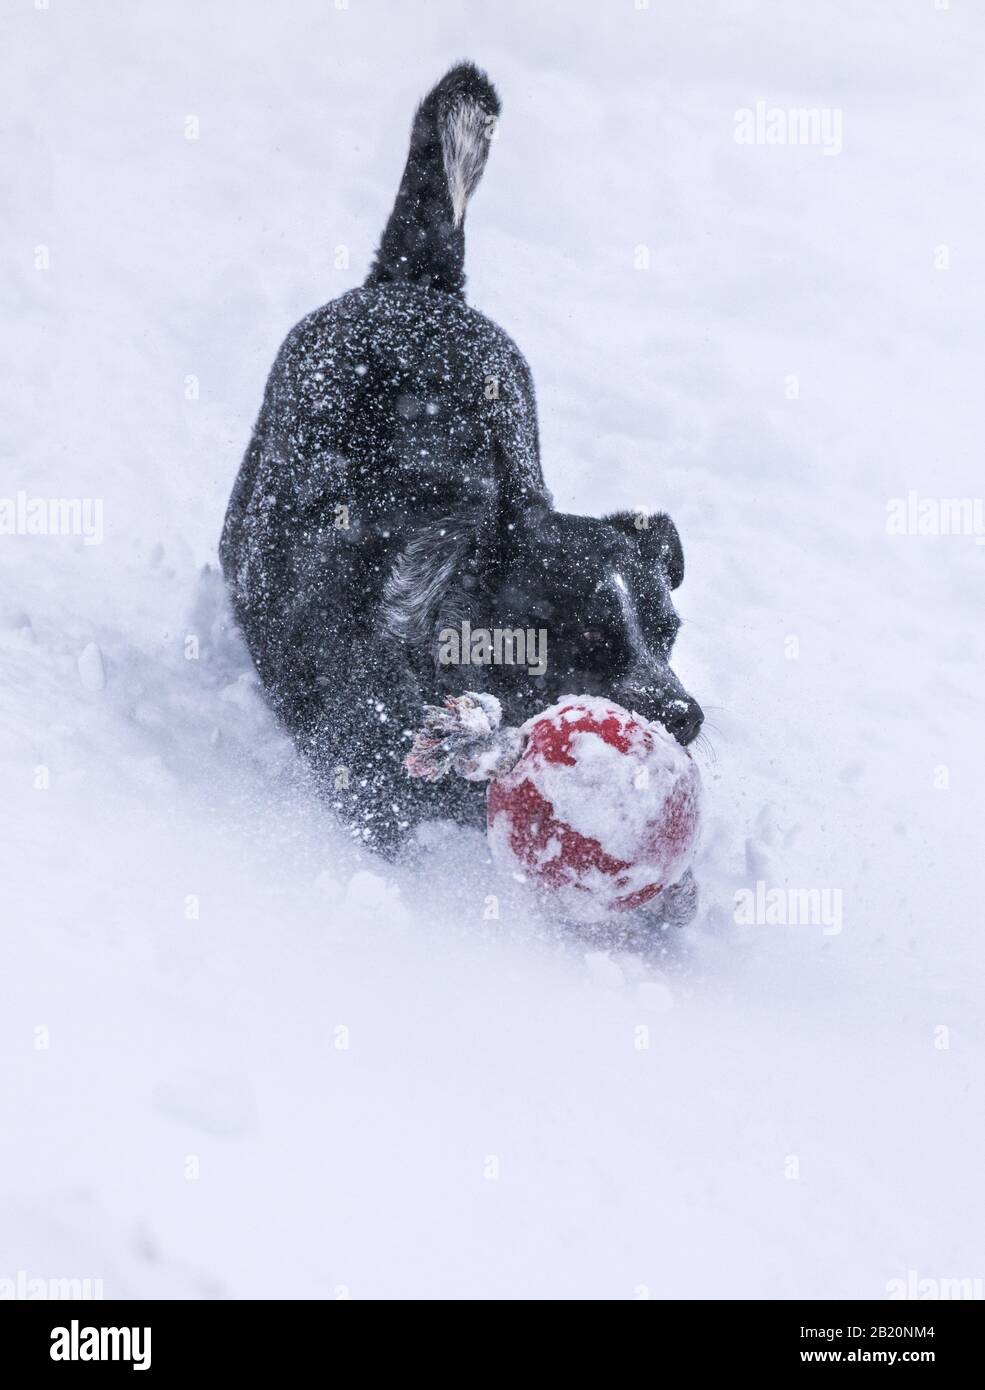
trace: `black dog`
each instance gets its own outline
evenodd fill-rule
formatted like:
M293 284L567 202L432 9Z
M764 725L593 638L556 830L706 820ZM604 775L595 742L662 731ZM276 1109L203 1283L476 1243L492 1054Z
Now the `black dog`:
M615 513L601 520L555 512L542 478L533 385L528 364L506 333L463 302L464 211L485 163L500 100L487 78L467 62L452 69L418 107L398 196L366 283L306 317L289 335L272 369L259 418L229 504L219 552L236 613L267 694L358 838L389 853L420 820L443 816L474 825L484 819L484 789L453 777L433 785L408 779L401 765L426 703L470 688L499 696L507 723L516 725L565 694L599 693L664 724L685 745L696 736L704 716L668 665L678 625L670 595L684 577L680 538L669 517ZM447 637L466 623L485 632L546 634L546 672L535 675L526 664L447 665Z

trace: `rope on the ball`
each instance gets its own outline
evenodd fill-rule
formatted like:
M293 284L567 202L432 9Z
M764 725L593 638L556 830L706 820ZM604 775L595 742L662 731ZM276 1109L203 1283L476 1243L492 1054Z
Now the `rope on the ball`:
M425 705L423 727L415 736L411 749L403 761L409 775L430 782L438 781L451 770L471 781L483 781L506 772L514 766L523 750L524 736L518 728L502 727L502 709L497 697L481 692L467 692L459 696L447 696L442 706Z

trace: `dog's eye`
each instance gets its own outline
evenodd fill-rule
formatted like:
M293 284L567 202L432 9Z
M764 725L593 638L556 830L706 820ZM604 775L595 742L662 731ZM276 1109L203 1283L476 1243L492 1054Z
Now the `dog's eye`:
M661 647L668 656L673 647L681 625L681 620L674 615L669 621L664 624L661 633Z

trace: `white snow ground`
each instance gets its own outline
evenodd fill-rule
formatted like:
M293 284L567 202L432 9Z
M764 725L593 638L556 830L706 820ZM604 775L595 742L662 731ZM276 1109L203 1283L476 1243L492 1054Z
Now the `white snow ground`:
M0 537L3 930L0 955L0 1276L101 1278L112 1296L488 1297L883 1297L890 1279L985 1277L983 1166L981 595L985 550L968 537L887 536L889 498L981 496L983 271L981 149L985 15L967 0L664 4L442 0L261 3L164 0L2 0L4 184L1 493L103 499L104 543L61 537ZM469 298L515 334L539 385L545 467L560 506L594 512L639 502L672 511L688 554L677 670L710 711L703 915L664 978L546 944L507 893L499 923L482 920L492 882L465 836L437 845L421 878L355 856L319 805L262 702L212 581L199 587L275 349L294 320L362 278L396 189L414 102L461 55L485 65L505 101L499 139L469 217ZM733 894L756 883L842 890L843 929L734 925ZM735 144L734 111L760 102L841 110L844 149Z

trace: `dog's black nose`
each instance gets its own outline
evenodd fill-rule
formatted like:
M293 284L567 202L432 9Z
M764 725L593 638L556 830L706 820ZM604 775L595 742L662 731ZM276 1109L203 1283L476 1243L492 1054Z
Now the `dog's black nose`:
M698 736L704 720L703 711L695 700L688 698L684 700L674 700L666 711L662 720L666 728L682 746L687 746Z

